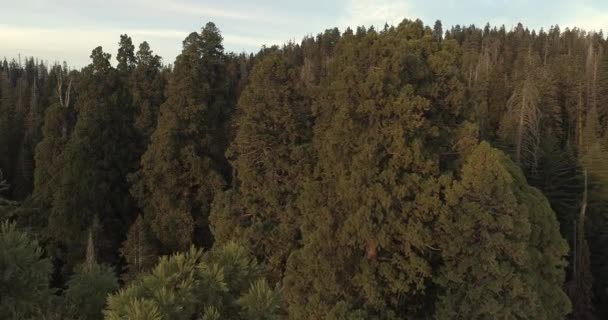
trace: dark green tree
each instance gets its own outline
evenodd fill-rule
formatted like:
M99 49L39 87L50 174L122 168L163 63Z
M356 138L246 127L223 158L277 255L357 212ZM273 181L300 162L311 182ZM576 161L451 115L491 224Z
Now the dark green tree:
M229 100L227 96L228 84L225 72L225 59L220 32L213 23L208 23L200 33L192 33L184 40L182 53L178 56L167 88L167 100L161 107L157 127L152 136L150 144L141 159L139 171L133 177L132 193L142 207L146 220L150 221L151 229L163 246L165 252L187 249L192 242L210 246L212 239L208 226L208 215L215 193L224 187L225 180L221 173L225 170L224 147L218 140L220 121L219 117L227 107Z
M49 286L52 267L50 260L43 257L43 253L35 240L30 239L29 235L16 229L15 224L4 221L0 225L0 272L2 276L0 282L0 314L9 319L40 319L48 314L53 294Z
M160 57L152 52L147 42L142 42L140 45L135 57L136 65L129 79L130 87L130 92L132 96L132 102L135 109L135 126L139 131L141 138L141 149L145 149L156 126L160 106L164 100L164 94L165 80L161 72L162 65Z
M103 310L105 306L108 295L112 293L118 288L118 280L115 275L113 270L108 266L98 264L95 257L95 250L92 229L90 229L87 241L86 254L85 261L77 267L75 272L66 283L67 287L63 295L64 316L70 319L79 319L88 320L103 319Z
M133 45L131 37L123 33L120 37L118 52L116 57L118 61L117 70L121 73L125 74L129 74L135 68L137 61L134 51L135 51L135 46Z
M44 117L44 122L42 128L42 140L36 145L34 159L35 164L34 177L34 185L32 199L35 205L44 211L50 209L53 197L53 179L55 174L61 170L55 166L55 162L65 147L73 128L73 124L74 112L71 98L72 82L72 78L68 79L67 70L57 65L51 70L51 77L56 77L56 94L53 98L54 102L46 110Z
M125 260L127 264L127 270L121 277L127 282L135 278L138 274L150 270L156 263L158 259L158 245L156 240L153 236L148 223L144 219L142 215L139 215L129 229L127 236L120 250L121 255Z
M135 161L132 151L135 132L133 127L132 115L123 104L125 91L118 78L116 71L110 64L110 55L103 52L100 46L91 53L92 62L84 71L76 89L80 93L75 105L78 116L73 132L57 161L55 176L52 188L53 200L48 225L48 231L58 255L72 267L81 259L87 231L92 225L95 218L99 219L99 230L96 236L101 262L116 262L118 248L127 230L128 223L133 219L126 178L127 173L133 170Z
M15 143L13 139L13 132L12 128L13 122L12 117L13 119L15 113L13 105L13 90L8 73L7 69L0 74L0 166L4 173L4 177L10 182L13 170L12 163L12 159L11 155L13 150L11 148Z

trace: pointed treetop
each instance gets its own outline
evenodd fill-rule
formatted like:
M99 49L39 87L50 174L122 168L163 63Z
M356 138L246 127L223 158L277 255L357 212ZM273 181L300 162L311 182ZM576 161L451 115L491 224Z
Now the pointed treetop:
M154 54L149 45L145 40L139 46L135 59L137 64L142 64L150 66L156 66L160 67L161 61L160 56Z
M132 39L126 34L120 35L119 47L117 57L118 62L117 69L121 71L121 72L125 72L130 70L134 68L136 61L134 52L135 48L132 42Z
M111 68L110 60L111 56L111 54L103 52L103 47L99 46L94 49L93 50L90 56L92 60L91 66L95 72L96 71L105 72Z
M210 56L215 57L223 54L224 49L222 44L223 38L220 31L213 22L208 22L202 30L200 37L202 41L203 56Z

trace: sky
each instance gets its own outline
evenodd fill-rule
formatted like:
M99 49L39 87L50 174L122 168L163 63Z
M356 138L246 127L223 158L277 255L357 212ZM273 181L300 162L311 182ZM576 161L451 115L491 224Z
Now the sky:
M226 50L236 52L256 52L264 45L282 44L289 41L299 42L304 36L317 34L328 28L338 27L342 30L349 26L397 24L404 19L420 19L431 27L438 18L443 22L444 30L455 24L483 26L487 23L511 28L519 22L532 29L548 28L553 25L558 25L562 28L575 26L588 30L608 30L608 1L602 0L418 0L303 0L296 1L264 0L250 1L238 0L4 0L0 0L0 57L13 58L34 56L50 63L66 61L75 69L88 65L91 50L100 45L114 57L120 34L128 33L136 44L146 40L155 52L161 56L166 64L172 63L181 50L181 42L191 31L198 31L207 21L213 21L221 29Z

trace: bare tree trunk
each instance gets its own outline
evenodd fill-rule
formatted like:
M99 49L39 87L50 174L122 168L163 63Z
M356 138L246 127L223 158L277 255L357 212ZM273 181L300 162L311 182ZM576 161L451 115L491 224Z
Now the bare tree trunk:
M520 113L519 118L517 135L516 144L516 163L521 166L521 151L522 147L524 130L525 122L526 105L526 99L527 97L525 87L524 88L522 98L522 105L520 109Z

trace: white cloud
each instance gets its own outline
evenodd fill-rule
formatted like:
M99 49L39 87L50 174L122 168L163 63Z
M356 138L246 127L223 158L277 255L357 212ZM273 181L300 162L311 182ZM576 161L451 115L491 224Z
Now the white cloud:
M340 26L353 28L360 25L381 27L386 23L396 25L405 18L415 19L416 15L406 0L348 0L346 6L346 12L339 20Z
M560 28L570 27L568 28L577 27L583 29L587 31L594 31L598 32L601 30L607 31L608 23L608 12L598 10L590 7L582 6L576 6L576 9L567 16L574 17L559 23Z
M19 54L27 56L36 56L51 61L66 61L76 67L81 67L89 63L89 56L92 49L101 45L105 51L115 56L119 35L125 33L131 36L136 44L142 41L149 41L154 51L163 57L166 63L172 63L176 55L180 53L182 40L192 31L164 29L122 29L114 28L110 29L95 27L68 27L52 28L28 27L0 25L0 43L2 43L2 54L9 58L15 57ZM247 36L235 34L223 34L225 46L237 50L256 50L263 45L283 44L285 40Z
M248 7L247 1L240 9L215 7L183 0L153 0L139 1L143 8L147 8L154 7L162 11L168 11L185 15L201 17L218 18L222 18L246 22L254 22L268 24L285 24L291 21L284 17L268 11L261 11Z

